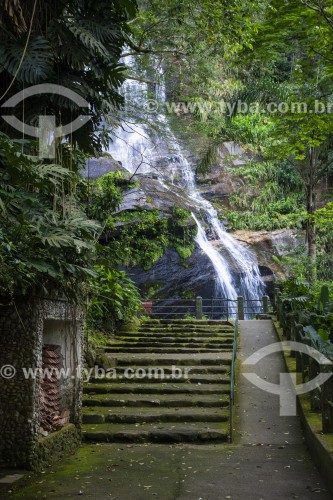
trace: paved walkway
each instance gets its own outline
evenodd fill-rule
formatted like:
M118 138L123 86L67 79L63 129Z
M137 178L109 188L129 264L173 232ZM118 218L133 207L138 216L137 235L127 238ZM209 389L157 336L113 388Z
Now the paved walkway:
M172 500L216 500L225 499L242 500L329 499L333 498L326 488L307 451L297 417L279 417L279 401L277 396L268 394L254 387L243 377L239 376L238 399L236 406L236 442L232 445L136 445L103 444L84 446L75 457L67 461L56 469L44 474L30 487L20 492L15 498L29 499L72 499L79 495L88 498L123 500L145 500L149 499ZM243 321L241 325L240 361L263 346L278 341L270 321ZM279 382L279 374L284 368L281 354L275 354L263 359L257 367L256 372L259 376L275 383Z

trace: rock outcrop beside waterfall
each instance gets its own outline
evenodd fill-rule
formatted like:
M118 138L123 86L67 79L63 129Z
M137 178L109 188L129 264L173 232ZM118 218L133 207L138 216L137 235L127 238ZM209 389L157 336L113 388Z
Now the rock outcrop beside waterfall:
M245 180L242 177L235 175L232 168L245 164L248 159L247 154L238 146L233 143L224 142L219 151L215 162L205 174L199 173L196 179L197 184L202 196L212 202L216 202L220 205L229 206L229 198L231 194L246 192L247 189Z
M138 182L138 186L125 192L123 200L117 212L128 211L134 211L139 209L150 210L157 209L166 214L171 213L174 206L189 210L193 209L191 203L185 195L183 190L176 186L172 186L172 189L168 186L160 181L158 175L154 173L143 175L139 173L133 177ZM97 158L92 158L88 160L85 170L81 175L95 179L109 172L121 171L128 179L132 175L118 162L109 156Z
M164 299L172 297L189 298L198 295L208 298L213 295L215 283L215 270L207 255L197 245L190 258L183 260L173 248L169 248L166 252L150 269L146 270L137 267L126 269L128 273L141 289L144 297L149 298L153 297ZM156 174L137 175L138 186L127 191L117 212L144 210L159 210L162 215L170 216L175 206L196 212L197 208L181 188L174 186L166 185ZM291 230L279 230L270 232L264 231L238 231L233 234L234 238L244 247L253 251L257 258L260 271L267 288L268 294L272 292L275 278L282 275L281 270L276 262L272 259L272 255L280 257L292 246L297 243L296 233ZM109 157L104 157L97 159L90 159L84 175L96 178L110 171L122 170L127 177L131 176L120 163ZM220 241L212 241L214 247L218 249L230 265L231 273L236 282L241 279L240 273ZM219 189L219 185L225 190L224 174L220 169L221 182L215 184L215 196L222 197ZM234 179L231 188L236 190L238 181Z
M215 270L210 260L197 246L190 258L184 262L173 249L169 249L150 269L145 271L138 268L128 270L132 278L138 285L146 297L152 296L152 290L157 298L166 299L170 297L189 298L198 295L209 298L213 295L214 289ZM283 275L281 268L272 258L272 254L279 258L283 256L291 245L295 245L297 234L290 230L279 230L271 232L262 231L258 232L244 231L237 231L233 235L238 241L256 254L261 275L266 287L268 294L272 294L275 280ZM213 241L214 246L220 250L230 265L232 276L237 282L241 277L237 268L224 250L220 241Z

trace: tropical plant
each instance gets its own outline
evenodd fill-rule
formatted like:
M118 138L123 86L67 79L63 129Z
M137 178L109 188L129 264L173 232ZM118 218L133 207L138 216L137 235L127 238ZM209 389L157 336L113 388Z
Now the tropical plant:
M28 142L12 140L0 133L0 288L2 296L26 292L37 286L40 293L48 294L55 288L71 298L78 298L82 283L94 274L90 263L94 255L99 226L97 222L88 219L75 194L75 187L78 181L77 172L61 165L41 163L38 157L22 153L22 148L30 146Z
M103 238L108 247L108 254L113 256L114 264L129 266L139 266L145 269L149 269L166 251L170 247L174 247L182 259L185 259L189 257L194 249L194 239L197 229L193 224L189 212L178 207L174 207L172 215L161 214L159 210L155 209L149 211L145 210L125 211L115 215L109 222L105 230Z
M112 268L106 264L95 266L96 276L91 282L92 288L92 295L88 309L88 313L87 320L89 329L110 330L114 321L128 321L135 317L141 305L140 295L137 288L130 279L126 275L124 271L119 271Z
M89 103L89 109L82 110L72 101L63 95L51 94L43 94L33 99L28 99L16 107L16 114L29 125L38 126L39 116L44 114L56 116L57 125L70 123L80 114L89 114L91 118L86 126L71 134L70 141L77 144L84 150L92 152L101 151L102 144L107 142L107 129L114 123L116 110L124 102L118 90L124 79L124 65L119 63L120 56L129 34L128 22L136 13L136 0L100 0L95 2L88 0L61 1L55 2L48 0L41 2L30 0L23 2L19 0L2 2L0 9L0 101L4 101L12 95L32 85L46 82L61 85L77 93ZM1 124L2 128L7 133L14 134L14 130Z
M257 25L258 32L253 41L253 50L246 49L243 60L244 68L249 76L247 85L252 87L251 98L262 104L279 103L284 106L273 111L267 119L267 113L262 115L262 122L269 121L270 130L269 137L264 142L263 154L268 158L288 162L302 177L305 193L305 205L308 216L306 222L306 231L308 254L312 262L309 279L316 280L316 231L312 216L316 209L316 187L330 169L332 144L332 116L328 109L333 93L332 81L328 76L332 71L332 61L330 56L333 43L333 29L329 22L330 5L326 2L291 1L281 2L272 0ZM260 85L256 96L257 87L252 84L261 77L272 84L263 89ZM257 65L260 60L260 71Z

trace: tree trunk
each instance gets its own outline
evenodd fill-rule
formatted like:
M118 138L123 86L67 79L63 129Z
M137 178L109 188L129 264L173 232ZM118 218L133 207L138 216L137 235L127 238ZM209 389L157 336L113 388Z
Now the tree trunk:
M309 281L312 282L316 281L317 277L316 258L316 229L315 224L313 219L313 215L316 209L316 195L314 191L315 181L315 172L316 164L314 155L312 150L310 154L309 171L307 183L307 208L308 218L306 232L306 237L309 261L310 261Z
M310 282L312 282L316 281L317 277L316 258L316 229L313 220L309 220L307 224L307 235L308 255L310 263L310 267L309 278Z

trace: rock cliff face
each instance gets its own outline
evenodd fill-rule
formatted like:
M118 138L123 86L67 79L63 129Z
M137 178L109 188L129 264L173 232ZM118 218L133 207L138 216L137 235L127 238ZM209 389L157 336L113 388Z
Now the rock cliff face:
M82 171L81 175L85 178L96 179L110 172L115 172L120 170L126 172L126 171L122 166L120 162L118 162L109 156L105 157L95 158L89 158L86 163L85 169Z
M236 176L232 173L232 167L243 165L248 158L245 152L238 146L233 143L225 142L221 147L216 159L216 163L209 170L209 174L197 174L197 184L203 196L210 201L219 203L219 205L229 206L228 200L230 195L235 193L246 192L246 183L243 178Z
M117 212L128 211L132 211L140 209L150 210L157 209L164 213L171 213L174 206L189 210L192 209L190 201L184 196L184 192L176 186L168 186L160 181L155 174L143 175L139 173L132 178L138 182L139 186L127 191L124 195L124 198ZM109 172L122 171L129 179L131 175L121 164L110 157L102 157L97 159L93 158L89 159L82 175L91 179L95 179Z
M234 238L250 249L256 254L263 281L265 282L268 294L272 295L275 280L284 277L283 269L273 260L272 255L280 258L289 253L292 248L304 242L304 236L295 230L285 229L272 231L237 231L233 233Z
M181 259L177 252L171 248L147 271L140 268L125 269L141 290L144 299L155 298L161 299L176 298L193 298L198 295L209 298L213 295L215 284L215 271L208 257L197 246L189 258L185 260ZM127 191L117 212L132 211L140 209L151 210L156 209L160 210L162 216L170 214L175 206L192 211L191 201L180 188L164 184L153 174L134 176L139 182L139 186ZM240 243L248 248L256 255L262 276L267 286L267 291L270 295L273 291L274 279L282 276L282 271L272 258L272 254L280 258L291 246L296 246L298 241L296 232L289 230L278 230L273 232L261 231L257 232L247 231L237 231L233 235ZM203 195L208 198L223 201L227 204L227 199L230 194L246 187L243 180L230 175L227 170L220 166L214 169L209 175L209 183L199 176L199 184ZM126 172L122 165L110 158L91 159L84 175L95 178L110 171L121 170ZM236 282L242 278L240 274L230 261L232 274ZM223 246L219 240L213 244L223 253ZM232 157L232 161L243 162L240 153L238 158ZM228 259L228 254L223 256Z
M145 298L155 297L161 299L172 297L183 298L193 298L198 295L209 299L214 292L215 280L215 271L209 259L197 246L190 258L184 262L173 249L169 249L148 271L137 268L133 268L128 271L141 290ZM297 244L297 234L290 230L280 230L271 232L260 231L262 232L238 231L232 235L242 244L248 248L256 255L263 280L267 288L267 293L271 295L273 291L275 279L284 275L276 262L272 259L272 255L282 257L290 246ZM237 269L232 268L232 274L236 282L242 278ZM221 242L217 241L213 244L223 252ZM228 254L224 254L224 258L228 258ZM230 266L234 264L229 261Z
M123 201L119 207L119 211L130 210L137 210L140 208L148 210L157 209L165 213L172 212L173 207L177 206L184 209L191 210L191 205L188 199L184 195L183 191L174 185L171 190L168 186L161 184L159 180L150 177L146 175L136 176L136 178L139 182L140 186L125 193Z

